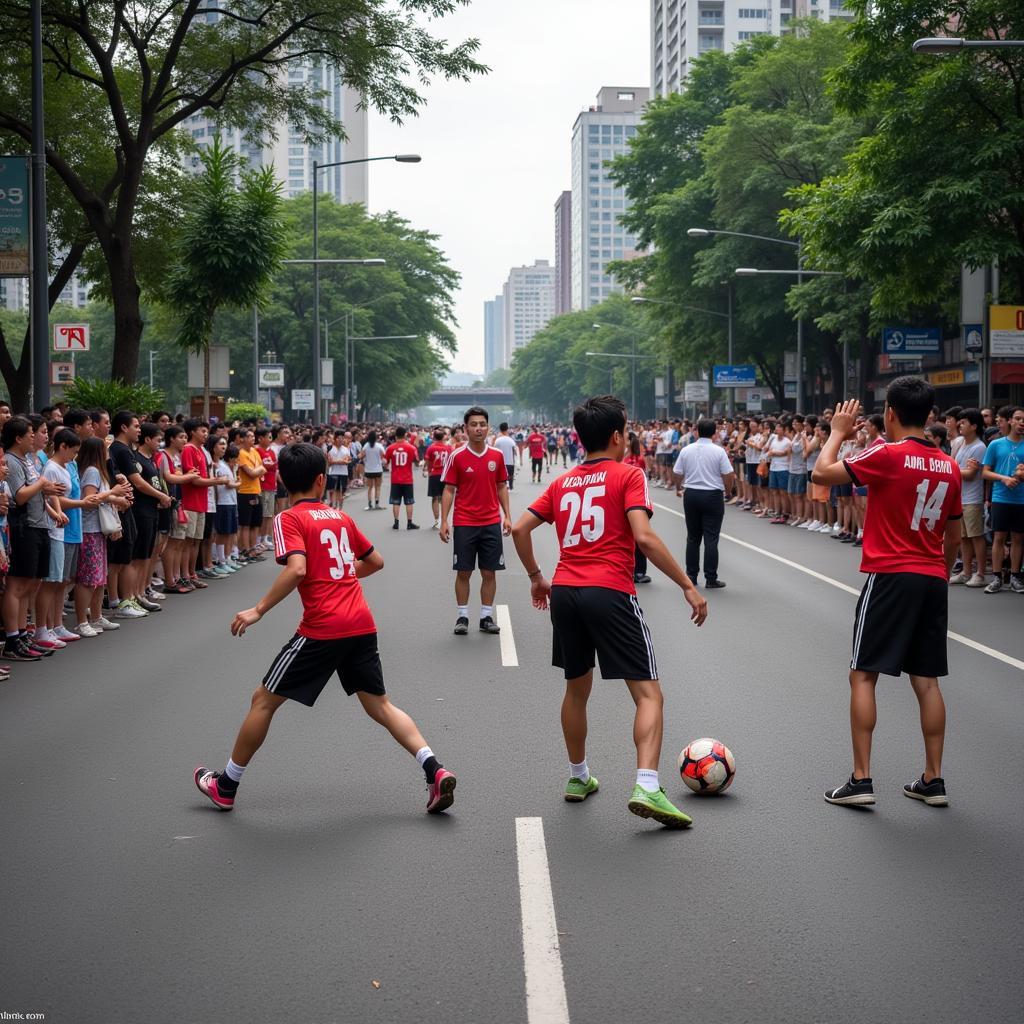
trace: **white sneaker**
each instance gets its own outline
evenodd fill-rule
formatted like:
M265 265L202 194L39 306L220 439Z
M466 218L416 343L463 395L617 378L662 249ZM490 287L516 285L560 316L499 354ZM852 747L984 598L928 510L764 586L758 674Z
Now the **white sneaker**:
M112 621L105 616L101 615L98 619L92 621L93 627L105 631L116 630L120 628L119 624Z
M820 530L822 523L818 520L814 520L807 525L806 524L804 528L809 531L815 531Z
M950 577L948 581L950 585L966 584L970 576L961 571L954 574Z
M75 628L75 632L81 637L86 638L99 636L104 630L95 628L87 622L78 624Z
M66 642L64 643L76 641L79 638L77 634L67 629L63 625L59 625L56 629L52 631L54 636L59 640Z
M363 510L366 511L372 510L371 504L367 504L364 508Z
M836 531L826 523L819 528L818 532L822 534L830 534Z
M975 573L966 581L965 586L972 588L984 588L987 584L987 579L985 575L980 573Z
M842 531L841 524L837 522L832 528L831 532L835 535L839 535Z

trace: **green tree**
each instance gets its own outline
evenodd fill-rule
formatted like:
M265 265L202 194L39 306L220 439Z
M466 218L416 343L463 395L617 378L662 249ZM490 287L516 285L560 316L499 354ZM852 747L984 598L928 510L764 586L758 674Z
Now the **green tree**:
M328 0L315 7L292 0L234 0L228 5L206 8L197 0L171 0L155 6L115 0L102 4L42 0L47 88L47 163L53 177L67 194L53 203L67 214L54 220L55 242L71 251L59 271L69 276L90 244L96 245L114 314L115 334L111 374L132 381L136 375L143 324L141 305L143 248L159 268L162 231L146 229L148 223L166 224L168 191L180 170L185 121L195 115L216 116L225 127L247 128L280 122L304 126L310 142L344 135L344 127L326 112L316 75L301 83L288 80L287 68L310 61L335 69L343 82L365 96L366 102L397 121L416 114L425 101L419 89L433 75L466 80L488 69L475 60L476 39L451 45L423 28L423 21L448 14L469 0ZM0 143L30 142L30 5L20 0L0 0ZM7 347L0 345L0 369L11 384L3 357Z
M888 0L885 5L849 0L857 16L851 28L852 45L845 60L832 77L837 105L850 116L868 118L876 126L858 142L845 164L819 182L806 184L796 192L796 206L783 217L788 229L803 236L809 257L821 266L840 268L872 284L872 307L877 318L906 314L908 308L946 301L964 262L976 267L999 259L1005 285L1019 298L1024 291L1024 50L972 51L938 57L911 53L914 39L954 33L969 38L1023 38L1024 7L995 0Z
M234 184L240 161L216 139L202 155L204 173L196 178L186 194L186 213L175 245L173 261L161 297L179 321L177 341L182 348L203 355L203 417L209 417L210 381L210 349L214 319L221 308L249 309L259 306L286 250L286 234L281 212L280 186L271 167L243 173L240 186Z

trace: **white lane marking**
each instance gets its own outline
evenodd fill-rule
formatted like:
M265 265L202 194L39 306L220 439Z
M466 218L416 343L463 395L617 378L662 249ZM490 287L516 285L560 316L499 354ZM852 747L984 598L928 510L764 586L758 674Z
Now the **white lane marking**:
M721 538L758 553L855 596L859 596L859 591L855 588L781 556L735 537L721 532ZM950 639L1024 672L1024 662L996 649L987 646L959 633L950 630L946 633ZM683 514L674 509L656 502L654 506L680 518L685 518Z
M516 834L528 1024L569 1024L568 1009L542 821L540 817L516 818Z
M508 606L498 604L496 608L497 622L500 628L500 644L502 663L503 667L518 667L518 659Z

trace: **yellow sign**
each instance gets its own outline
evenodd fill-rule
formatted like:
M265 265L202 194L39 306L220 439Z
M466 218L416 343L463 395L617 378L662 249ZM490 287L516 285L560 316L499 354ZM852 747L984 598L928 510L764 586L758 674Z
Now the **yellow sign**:
M935 386L954 386L966 383L963 369L955 369L953 370L936 371L928 373L928 382Z
M1013 357L1024 356L1024 306L1007 306L995 305L990 307L990 356L1009 356Z

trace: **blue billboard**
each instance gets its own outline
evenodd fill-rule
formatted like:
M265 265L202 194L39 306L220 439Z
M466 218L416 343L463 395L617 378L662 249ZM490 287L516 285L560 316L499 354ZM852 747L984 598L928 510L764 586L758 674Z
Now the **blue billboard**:
M713 383L715 387L751 387L756 386L756 367L752 364L742 364L740 365L717 365L713 367Z
M941 332L939 327L886 327L883 331L883 353L892 356L914 356L939 354L941 346Z

